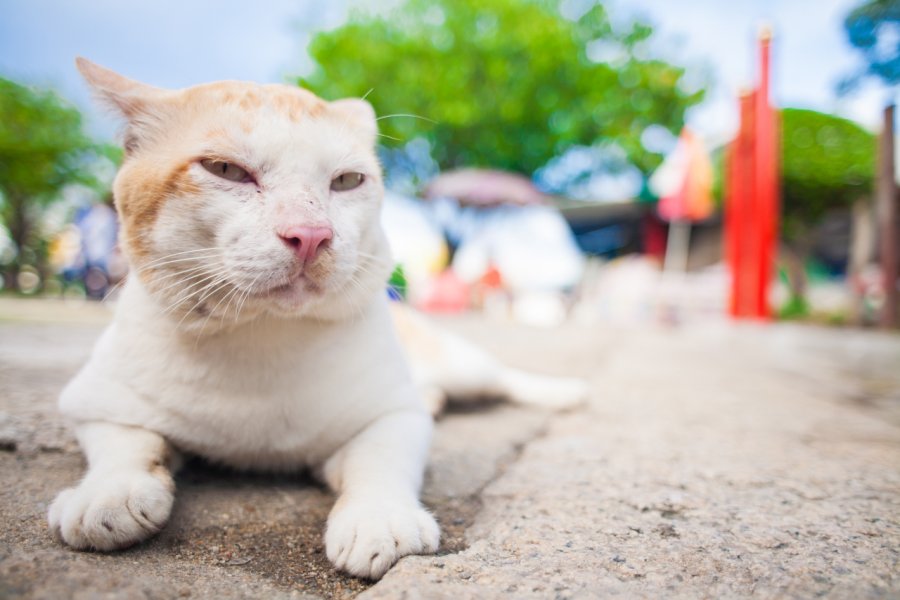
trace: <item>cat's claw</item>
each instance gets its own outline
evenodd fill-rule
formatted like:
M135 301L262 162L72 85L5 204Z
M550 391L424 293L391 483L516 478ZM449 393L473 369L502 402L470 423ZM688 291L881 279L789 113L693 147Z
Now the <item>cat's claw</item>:
M128 547L157 533L168 520L174 499L174 484L168 472L161 469L152 473L144 471L130 470L92 475L81 482L77 487L64 490L56 498L49 509L48 518L50 528L58 538L73 548L107 551Z
M371 579L380 579L399 558L412 554L427 554L437 551L440 535L439 528L433 517L416 502L362 501L338 503L329 517L325 540L327 556L336 567L354 576Z

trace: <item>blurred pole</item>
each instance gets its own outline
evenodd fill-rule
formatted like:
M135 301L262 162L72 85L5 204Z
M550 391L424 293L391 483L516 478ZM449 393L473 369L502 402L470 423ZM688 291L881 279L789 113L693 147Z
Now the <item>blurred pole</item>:
M765 27L759 37L760 81L756 91L740 94L740 124L738 134L730 146L728 155L726 220L727 252L732 278L730 305L730 314L736 318L771 319L769 293L773 276L778 228L779 197L778 190L778 151L776 114L769 101L770 55L771 32Z
M669 225L668 231L666 252L664 262L664 272L669 273L678 273L683 274L687 272L688 264L690 241L690 231L691 223L686 219L678 219L672 221Z
M876 181L876 195L878 206L879 222L881 266L885 296L885 300L879 324L886 329L896 327L898 322L897 295L898 261L898 229L897 187L894 169L894 105L888 105L884 111L883 128L879 138L878 169Z
M735 138L729 146L728 155L726 189L727 194L726 209L726 247L731 275L730 306L730 316L737 318L751 316L751 298L755 296L752 289L753 281L753 244L752 233L756 228L753 222L754 217L751 204L753 192L753 147L754 133L753 120L754 92L743 91L740 96L739 112L740 116L739 129Z
M765 319L771 318L769 294L774 269L777 232L778 202L776 121L775 112L770 104L770 48L772 36L770 27L762 27L759 38L760 82L755 97L756 132L755 147L755 200L758 230L755 236L758 240L757 280L754 316Z
M876 237L875 232L875 222L872 207L872 197L865 196L857 199L852 206L852 220L848 277L851 290L851 321L858 326L871 322L871 317L867 314L865 273L867 268L873 261Z

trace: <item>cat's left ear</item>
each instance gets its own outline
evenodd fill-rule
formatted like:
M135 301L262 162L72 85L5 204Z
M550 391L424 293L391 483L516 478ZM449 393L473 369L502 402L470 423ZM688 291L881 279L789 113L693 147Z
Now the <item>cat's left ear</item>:
M377 122L375 110L367 100L352 98L348 98L331 102L329 105L339 113L345 116L358 126L362 128L374 138L377 133Z

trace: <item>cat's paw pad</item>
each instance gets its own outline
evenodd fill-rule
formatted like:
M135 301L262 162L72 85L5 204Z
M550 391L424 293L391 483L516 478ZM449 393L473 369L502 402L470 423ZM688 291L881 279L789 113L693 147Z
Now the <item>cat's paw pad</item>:
M357 500L350 502L338 502L329 517L325 540L327 556L336 567L358 577L378 579L400 558L407 555L432 553L437 550L440 536L439 528L433 517L416 502L394 502Z
M62 491L51 505L48 515L49 525L54 534L65 543L77 549L112 550L128 547L157 533L168 521L174 498L174 484L168 472L151 473L140 471L124 471L88 477L76 487Z

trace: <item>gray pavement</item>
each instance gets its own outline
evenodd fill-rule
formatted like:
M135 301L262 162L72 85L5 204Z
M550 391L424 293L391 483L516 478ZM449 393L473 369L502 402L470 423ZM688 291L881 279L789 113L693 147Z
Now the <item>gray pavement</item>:
M691 329L631 329L570 325L557 330L539 330L467 317L441 318L442 324L482 344L511 364L551 373L582 375L593 385L590 406L557 416L502 404L451 411L438 424L424 495L445 531L438 556L406 557L376 585L335 574L324 557L320 534L333 498L306 478L233 473L194 462L178 476L179 493L172 521L159 537L124 553L86 554L62 548L47 534L44 513L54 494L80 477L83 461L54 409L55 395L85 357L108 315L102 308L1 301L0 306L0 523L0 597L227 598L379 598L808 597L900 597L900 336L838 329L713 325Z

